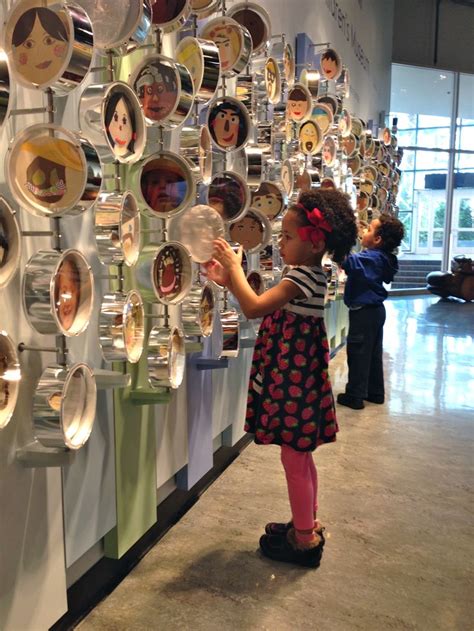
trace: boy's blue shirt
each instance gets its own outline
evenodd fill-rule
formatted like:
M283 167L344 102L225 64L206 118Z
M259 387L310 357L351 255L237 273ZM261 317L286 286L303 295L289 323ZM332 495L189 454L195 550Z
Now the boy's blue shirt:
M344 301L347 306L354 306L382 304L388 294L382 283L390 283L398 271L398 261L396 256L379 249L368 249L355 254L351 254L341 265L347 275L347 279L344 294Z

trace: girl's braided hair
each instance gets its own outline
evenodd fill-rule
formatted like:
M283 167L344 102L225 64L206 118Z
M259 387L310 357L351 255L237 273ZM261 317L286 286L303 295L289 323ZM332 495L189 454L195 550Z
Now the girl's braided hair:
M307 216L305 211L300 205L309 211L318 208L332 228L331 232L326 232L326 250L334 262L341 263L356 243L357 229L354 213L349 200L349 196L337 190L325 189L319 189L318 191L306 192L301 193L298 200L299 205L293 205L288 209L296 213L300 226L308 226L312 225Z

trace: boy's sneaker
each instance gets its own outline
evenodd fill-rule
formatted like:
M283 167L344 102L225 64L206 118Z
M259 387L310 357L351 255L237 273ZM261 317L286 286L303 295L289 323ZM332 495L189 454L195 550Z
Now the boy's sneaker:
M366 401L377 404L383 404L384 402L384 395L371 395L369 394L365 399Z
M317 534L314 543L309 547L302 548L296 541L295 533L294 529L290 529L286 536L271 535L265 534L260 539L260 547L263 554L267 557L277 561L292 563L306 567L318 568L320 564L323 549L322 540Z
M350 408L356 410L364 409L363 399L354 397L346 393L341 393L337 395L337 403Z

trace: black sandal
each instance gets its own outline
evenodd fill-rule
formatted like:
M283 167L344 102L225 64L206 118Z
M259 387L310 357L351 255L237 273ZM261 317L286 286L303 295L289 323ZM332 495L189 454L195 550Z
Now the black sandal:
M313 546L309 548L301 549L296 546L295 542L291 543L294 538L294 529L290 529L287 536L272 535L264 534L260 539L260 549L265 556L273 560L291 563L305 567L317 568L320 564L323 550L323 541L319 536Z

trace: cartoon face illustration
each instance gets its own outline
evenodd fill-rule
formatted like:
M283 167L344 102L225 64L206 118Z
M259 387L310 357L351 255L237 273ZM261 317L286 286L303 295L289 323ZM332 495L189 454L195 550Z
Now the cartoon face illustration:
M256 248L263 242L264 228L260 219L255 214L248 212L245 216L230 226L229 234L232 240L241 245L246 250L251 250Z
M245 194L242 183L229 175L215 176L210 185L208 195L209 205L217 211L225 221L232 221L241 214L244 208L245 200Z
M392 138L390 130L388 128L384 128L382 137L385 145L391 145L391 142Z
M342 71L341 61L338 54L332 49L328 49L321 55L321 61L320 66L322 75L327 79L337 79Z
M340 116L338 123L338 130L341 135L344 136L348 135L351 131L351 117L349 113L346 109L343 109Z
M213 321L214 297L212 290L207 286L205 286L202 292L200 304L199 309L199 319L201 324L201 328L204 335L209 335L212 329Z
M284 72L286 81L290 84L292 84L294 80L295 70L295 64L293 51L292 47L288 44L286 44L284 50Z
M361 162L360 158L357 155L352 158L348 160L347 164L350 169L351 169L352 173L352 175L356 175L359 173L361 166Z
M68 208L71 204L71 200L75 200L84 187L84 170L80 155L77 148L73 144L61 139L44 135L23 143L19 146L19 155L16 169L20 183L24 182L24 191L27 197L49 210L51 206Z
M327 136L324 141L322 149L322 157L325 165L332 166L334 163L336 155L336 146L333 137Z
M283 163L281 171L281 180L285 191L287 195L291 195L293 189L294 183L293 173L291 167L287 163Z
M257 295L261 295L264 290L263 280L261 276L258 272L254 271L249 274L247 278L248 283L252 289Z
M105 112L105 126L108 139L113 152L117 156L124 157L133 153L136 136L136 127L135 114L126 97L118 92L112 94L107 104Z
M275 219L282 211L284 207L283 195L276 185L269 182L263 182L260 186L258 190L252 193L251 202L252 206L261 212L271 220Z
M246 142L249 130L248 122L240 104L228 101L223 101L217 105L213 106L209 112L208 127L214 142L221 148L229 150L239 148Z
M347 137L342 139L342 149L346 156L350 156L356 151L357 147L357 142L355 137L352 133Z
M152 210L160 213L171 212L179 207L183 202L187 193L187 185L183 171L180 165L166 158L158 158L146 164L143 170L141 178L141 190L145 201Z
M13 57L16 70L25 80L36 85L44 85L55 79L64 64L68 50L69 31L66 25L54 11L45 7L34 7L24 12L19 18L14 26L12 35Z
M81 289L80 271L76 263L71 258L66 258L59 267L55 281L54 292L55 290L55 306L58 319L63 329L67 331L72 327L79 309Z
M296 122L301 122L307 117L311 106L311 100L303 89L296 87L288 93L287 112L287 117Z
M134 83L134 87L146 117L153 122L158 122L167 118L175 109L178 99L178 80L175 70L171 67L159 61L148 64L141 70Z
M0 352L0 411L6 408L8 404L10 397L10 392L9 381L3 378L3 376L9 367L8 358L5 354Z
M134 360L141 355L142 344L144 335L144 326L143 309L135 294L134 296L133 294L130 301L126 306L123 330L123 335L125 347L130 356L130 359Z
M194 10L199 10L207 8L214 0L190 0L190 5L193 11Z
M265 77L265 82L267 95L271 103L278 102L280 95L280 75L279 70L275 61L273 58L268 58L266 62L264 71Z
M218 22L213 21L202 31L202 38L213 40L219 49L220 61L221 68L223 72L227 72L231 70L239 58L242 47L242 36L237 26L234 21L227 18L217 20Z
M9 249L9 236L7 227L4 221L0 215L0 269L7 262Z
M139 249L140 233L140 216L137 208L132 200L131 196L126 198L124 205L124 210L122 214L121 225L121 245L125 261L130 265L133 265L136 261Z
M255 51L261 47L265 42L267 34L267 28L261 16L255 11L249 8L244 8L232 14L232 19L249 30L252 40L253 51Z
M153 24L165 24L174 21L181 13L185 7L186 3L186 0L156 0L152 5L152 18Z
M203 126L200 133L199 156L199 165L200 173L205 183L211 177L212 171L212 150L210 134L207 127Z
M333 118L331 110L326 105L322 104L317 104L313 109L311 114L311 118L315 120L320 128L322 135L326 134L332 124Z
M315 121L307 121L300 127L299 134L299 138L300 148L303 153L307 155L313 155L319 150L321 138L321 133L319 127Z
M367 210L369 203L369 199L370 199L368 194L364 192L360 192L360 193L357 198L357 209L358 211L362 211Z
M170 301L174 299L181 293L183 280L182 275L183 267L183 263L180 251L173 246L166 246L161 250L156 259L155 264L155 280L158 291L158 295L162 298Z
M196 39L189 37L185 37L180 43L177 48L176 54L176 58L178 62L186 66L191 75L195 92L198 91L201 87L203 71L203 63L202 52Z
M331 178L323 178L321 181L320 187L323 189L328 189L333 190L337 189L334 180Z

